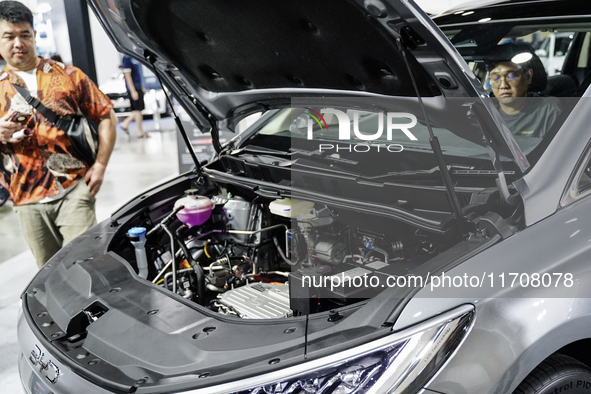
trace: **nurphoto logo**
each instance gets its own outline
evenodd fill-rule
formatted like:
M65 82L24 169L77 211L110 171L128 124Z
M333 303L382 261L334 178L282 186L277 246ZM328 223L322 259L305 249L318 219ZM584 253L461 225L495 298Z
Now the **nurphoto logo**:
M383 140L384 128L386 135L386 140L392 141L393 133L401 131L410 141L417 141L415 135L409 130L417 124L417 119L413 114L401 112L376 113L378 121L377 132L369 134L361 132L359 127L360 117L360 111L349 111L349 114L343 111L332 108L326 108L316 111L311 108L305 108L310 111L307 124L307 140L313 140L314 131L313 130L315 122L321 129L329 130L329 127L323 115L334 115L338 123L338 139L344 141L352 141L351 129L354 135L354 139L364 141L370 141ZM320 151L327 150L345 150L363 153L368 152L371 148L368 143L362 144L342 146L331 144L319 144ZM390 152L401 152L404 148L399 144L391 144L389 145L375 145L379 151L381 147L385 148ZM351 112L353 116L353 122L350 118ZM387 125L384 127L384 118ZM402 123L401 120L408 120Z

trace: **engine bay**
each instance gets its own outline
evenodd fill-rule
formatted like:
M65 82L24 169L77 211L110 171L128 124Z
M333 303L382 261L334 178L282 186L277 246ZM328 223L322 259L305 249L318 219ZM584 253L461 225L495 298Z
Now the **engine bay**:
M329 311L373 297L390 285L389 278L404 277L429 260L459 243L463 239L454 230L452 214L437 212L442 232L428 231L413 224L373 212L299 198L272 198L235 185L208 182L207 187L193 183L183 193L147 206L121 227L111 244L111 249L131 264L140 277L220 314L249 319L285 318ZM470 213L472 237L487 237L505 230L498 228L516 220L510 214L516 207L498 208L499 214L493 211L499 196L489 190L479 192L473 191L475 203L465 205L464 210ZM425 212L432 217L436 213Z

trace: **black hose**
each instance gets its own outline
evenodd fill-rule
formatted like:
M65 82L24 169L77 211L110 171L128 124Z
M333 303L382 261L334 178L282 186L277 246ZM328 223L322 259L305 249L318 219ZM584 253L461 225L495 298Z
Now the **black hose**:
M177 241L183 251L185 257L193 269L195 273L197 281L196 285L197 289L197 303L204 306L205 290L205 275L202 267L198 263L199 258L194 259L192 255L189 251L186 245L182 240L179 234L181 231L188 228L187 225L183 225L177 229L176 233L177 237ZM204 253L204 250L198 251L199 257Z
M176 231L177 241L179 244L184 253L185 257L192 267L195 263L195 261L189 251L186 245L182 240L181 231L182 231L189 228L186 224L181 225Z
M195 273L196 278L197 294L198 296L197 303L201 305L205 305L205 274L203 269L201 265L196 262L192 267ZM197 252L199 257L204 253L203 249Z
M276 237L273 237L273 241L281 258L288 264L292 266L298 265L297 264L297 262L293 262L289 259L286 256L282 250L278 240Z

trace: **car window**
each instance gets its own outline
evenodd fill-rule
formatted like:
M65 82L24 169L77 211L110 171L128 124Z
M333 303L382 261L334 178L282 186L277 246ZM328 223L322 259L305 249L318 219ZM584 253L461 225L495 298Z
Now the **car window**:
M561 74L565 59L573 39L577 33L575 32L569 32L551 33L539 31L535 33L531 43L533 47L540 46L535 52L541 59L548 76L557 75ZM545 36L545 38L540 42L538 37ZM527 42L527 38L523 39Z
M555 21L550 25L535 21L496 22L494 30L487 24L478 25L442 27L444 32L462 55L493 99L491 107L495 106L499 115L493 124L484 126L472 115L470 99L444 97L440 103L434 98L426 98L426 106L432 130L439 140L448 165L470 169L492 169L491 159L482 141L487 128L500 128L510 132L531 165L535 164L575 104L567 98L580 96L586 87L585 79L591 69L588 59L591 33L591 24L561 24ZM405 153L415 152L425 154L432 153L428 124L415 100L399 97L386 104L398 109L394 111L415 114L417 118L411 130L416 139L410 139L398 129L388 135L386 121L378 111L364 110L371 107L362 105L351 110L344 106L340 109L347 117L350 124L348 133L340 134L338 117L330 113L321 112L321 107L305 104L281 111L257 132L260 138L253 139L247 143L272 148L300 145L303 150L319 149L318 145L334 147L334 152L321 152L340 156L344 164L350 149L365 150L381 154L377 149L381 146L401 145ZM541 112L533 112L526 120L533 124L524 124L521 119L515 122L509 112L502 113L499 97L494 97L489 66L493 50L510 43L527 44L533 54L537 50L538 58L534 75L522 108L539 108ZM393 170L420 171L432 169L433 161L407 159L405 166L393 164ZM514 169L508 152L502 152L500 159L509 172ZM496 77L501 80L512 78L516 80L522 76L518 73L507 73ZM357 160L371 162L375 156L368 154ZM376 175L370 164L365 167L367 175ZM393 123L409 123L410 119L397 119ZM291 141L291 145L279 140L283 138ZM380 134L380 120L385 126Z
M247 129L259 119L263 114L263 112L258 112L251 114L240 120L237 124L235 128L236 133L239 134L243 132Z
M550 99L557 103L560 109L551 119L551 123L546 124L546 132L543 138L537 141L526 138L526 133L532 130L521 130L519 136L514 132L515 138L533 166L560 127L576 103L577 99L583 95L591 81L591 65L590 59L591 35L591 21L587 22L551 19L544 21L531 19L517 20L474 24L469 22L464 26L457 23L440 27L468 64L474 73L480 80L484 89L492 96L494 95L489 79L490 75L486 65L490 64L494 51L509 43L526 46L532 49L542 66L533 68L534 76L527 93L527 102L536 105Z
M575 33L571 32L572 33L567 33L557 37L555 46L554 51L554 55L557 56L565 56L571 43Z
M572 67L577 68L576 64L579 54L588 55L588 43L581 45L585 37L591 30L591 23L572 22L568 20L562 22L554 20L543 22L528 20L515 20L495 23L489 22L475 26L471 23L461 28L456 24L448 26L440 26L446 35L469 63L474 60L476 65L486 57L486 52L495 46L509 42L526 43L531 45L544 64L548 76L566 73L574 76L576 70L572 69L563 70L564 63L573 51ZM587 62L587 55L583 61ZM578 83L583 82L580 77Z
M416 108L411 106L404 112L400 103L397 114L386 112L338 107L324 108L320 107L298 107L282 109L258 131L257 135L245 144L275 149L316 151L323 155L337 157L344 163L348 160L354 161L356 170L363 176L379 176L389 173L403 171L427 171L433 169L436 165L426 121L421 117L415 117L411 113L417 113ZM482 142L483 134L478 123L466 116L468 110L463 99L446 101L448 111L457 111L458 116L451 116L446 111L426 105L430 115L431 128L438 139L447 162L455 168L487 170L494 170L487 149ZM336 113L346 115L347 121L344 134ZM508 157L502 157L503 162L512 163ZM384 160L384 165L376 165L377 160ZM414 155L402 161L403 156Z
M580 195L585 193L591 190L591 153L588 153L585 162L584 160L585 165L584 165L579 169L575 184L576 186L577 194Z
M580 166L578 168L572 179L571 183L561 202L561 206L565 206L581 198L591 194L591 149L588 148Z
M591 24L586 29L574 29L566 25L557 32L549 32L546 26L536 26L508 24L501 34L492 42L490 37L479 37L482 33L484 36L487 32L473 29L470 37L465 37L466 33L456 27L452 29L443 29L454 45L469 63L476 74L483 82L483 86L489 88L485 81L486 73L484 69L484 63L487 59L487 52L495 46L510 43L523 43L531 45L542 62L546 73L548 77L562 74L564 64L574 39L578 36L584 37L588 30L591 31ZM575 50L581 50L581 47L576 47ZM578 56L575 52L574 57Z
M582 173L578 183L578 187L579 191L588 191L591 186L591 163L587 163Z

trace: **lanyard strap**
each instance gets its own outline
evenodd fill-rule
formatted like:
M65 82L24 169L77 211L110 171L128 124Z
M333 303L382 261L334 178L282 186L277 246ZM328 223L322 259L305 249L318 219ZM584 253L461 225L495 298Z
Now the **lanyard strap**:
M54 125L60 120L60 116L59 116L54 112L43 105L37 98L33 97L27 89L21 86L17 85L13 83L12 84L19 93L25 98L26 102L32 106L37 110L47 119Z

